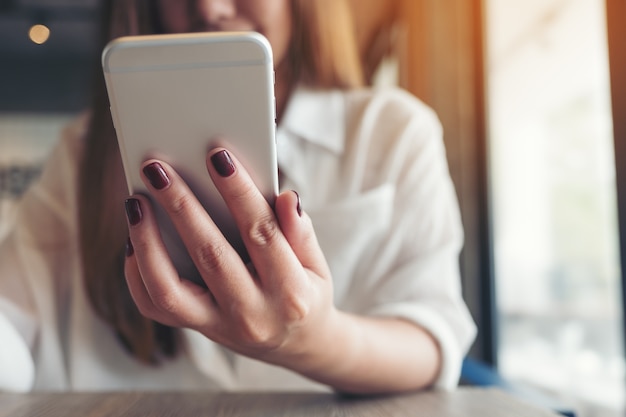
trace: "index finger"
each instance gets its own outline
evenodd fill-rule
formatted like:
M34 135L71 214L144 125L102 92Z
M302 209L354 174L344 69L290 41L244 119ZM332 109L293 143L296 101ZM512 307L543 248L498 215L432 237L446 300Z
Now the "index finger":
M170 165L162 161L149 160L144 163L142 174L153 197L163 208L170 218L179 235L204 281L214 295L218 304L228 304L233 297L250 298L255 291L255 286L249 275L248 270L237 253L229 244L216 225L186 183Z

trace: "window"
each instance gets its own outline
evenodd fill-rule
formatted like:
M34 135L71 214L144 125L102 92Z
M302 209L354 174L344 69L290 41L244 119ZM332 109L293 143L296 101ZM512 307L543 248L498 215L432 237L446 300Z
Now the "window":
M60 135L60 130L88 105L92 72L98 62L99 51L94 48L98 31L99 0L77 1L30 1L0 1L0 54L2 61L0 65L0 239L10 226L15 213L16 203L29 184L39 175L43 162Z
M493 237L493 251L499 342L497 355L500 370L508 379L521 380L580 401L617 410L623 406L625 369L622 341L622 319L619 248L605 9L603 0L486 0L486 68L488 90L489 150Z

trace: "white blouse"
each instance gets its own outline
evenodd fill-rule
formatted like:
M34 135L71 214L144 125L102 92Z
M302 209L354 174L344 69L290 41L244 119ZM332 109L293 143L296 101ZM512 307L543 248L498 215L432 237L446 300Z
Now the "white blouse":
M409 320L429 331L438 342L444 359L436 385L447 390L457 385L462 361L477 332L461 295L458 258L462 243L462 227L454 188L449 175L440 125L433 111L408 93L395 89L345 91L317 91L301 89L294 94L277 133L278 158L282 176L281 188L297 190L311 219L333 275L335 302L338 309L363 315L397 317ZM126 389L329 390L293 372L232 353L191 330L183 330L188 346L187 352L157 367L145 366L129 356L108 327L92 312L83 287L78 244L77 177L83 142L85 119L69 126L47 162L41 177L22 198L12 230L0 245L0 390L122 390Z

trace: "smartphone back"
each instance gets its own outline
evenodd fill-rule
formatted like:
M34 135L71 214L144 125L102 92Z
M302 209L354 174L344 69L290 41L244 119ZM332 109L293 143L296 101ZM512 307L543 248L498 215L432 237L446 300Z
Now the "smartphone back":
M208 149L219 145L227 147L240 159L267 200L272 205L278 190L275 131L274 71L270 45L262 35L250 32L232 33L217 32L213 33L141 36L120 38L111 42L104 50L102 60L104 74L129 191L149 195L140 177L140 165L148 158L159 158L171 164L189 185L222 231L242 257L246 256L245 248L227 208L208 175L205 160ZM191 279L197 272L170 220L161 208L155 205L163 239L181 275Z

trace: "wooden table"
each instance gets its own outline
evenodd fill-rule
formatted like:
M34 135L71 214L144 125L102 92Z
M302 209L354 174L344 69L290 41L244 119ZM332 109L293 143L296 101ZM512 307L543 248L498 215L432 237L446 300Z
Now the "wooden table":
M463 387L454 392L437 392L433 391L397 396L370 398L351 398L325 394L301 393L217 393L195 392L148 392L0 394L0 417L63 417L146 416L162 417L237 416L306 416L310 417L321 416L380 416L477 417L556 417L556 413L534 407L496 389L483 389Z

